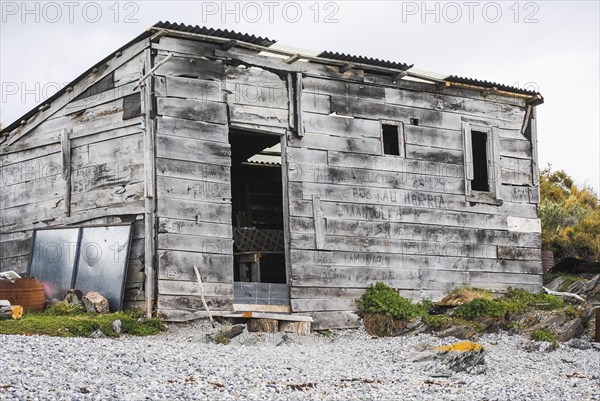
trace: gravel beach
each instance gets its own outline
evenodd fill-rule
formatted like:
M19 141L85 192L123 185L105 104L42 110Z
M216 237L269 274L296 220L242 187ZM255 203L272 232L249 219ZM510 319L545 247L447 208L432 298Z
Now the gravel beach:
M372 338L362 330L335 331L330 335L289 336L242 334L228 345L219 345L205 342L204 338L210 327L204 322L189 325L175 325L159 336L143 338L126 336L116 339L61 338L41 336L0 336L2 351L0 362L0 400L234 400L295 400L299 399L334 400L600 400L600 349L578 350L563 344L554 352L537 351L529 352L522 348L530 342L523 337L504 334L483 335L479 340L486 348L487 373L479 375L456 373L450 377L431 377L421 364L413 362L425 347L449 344L456 340L452 338L441 339L428 335L379 339Z

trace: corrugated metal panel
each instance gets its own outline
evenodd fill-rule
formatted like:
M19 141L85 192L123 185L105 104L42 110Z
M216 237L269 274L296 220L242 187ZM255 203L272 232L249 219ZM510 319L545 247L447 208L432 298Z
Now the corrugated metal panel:
M325 51L318 55L324 58L343 61L346 61L350 63L359 63L390 68L402 70L406 70L412 67L413 65L409 65L405 63L394 62L361 56L356 56L347 54L328 51Z
M268 47L275 43L276 41L266 38L258 36L246 34L228 30L214 29L206 27L188 25L175 23L159 21L152 27L158 28L174 30L211 36L232 39L241 41L257 45Z
M452 75L448 77L447 76L446 81L459 83L478 86L488 88L496 88L500 90L516 93L530 95L534 95L538 94L538 92L501 84L494 82L487 81L464 77L460 77L455 75Z

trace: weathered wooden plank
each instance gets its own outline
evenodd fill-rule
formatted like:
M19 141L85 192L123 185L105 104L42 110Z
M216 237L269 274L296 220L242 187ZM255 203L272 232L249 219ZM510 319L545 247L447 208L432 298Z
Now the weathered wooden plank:
M196 56L203 56L214 55L214 50L220 47L217 45L203 42L165 36L161 38L158 42L152 44L153 49L169 52L180 53L184 53Z
M356 168L364 168L374 170L378 170L401 173L406 173L437 176L442 177L449 177L458 180L464 180L464 172L462 164L452 164L435 162L423 160L412 160L394 157L383 157L368 155L329 151L327 163L332 166ZM314 158L313 163L324 163L319 159Z
M304 81L304 90L309 98L313 95L325 95L343 98L366 99L373 101L386 102L386 88L379 86L362 83L358 83L335 80L312 77L306 77Z
M185 77L209 80L222 81L225 76L225 67L221 61L203 59L196 57L184 57L176 56L171 58L166 62L161 64L155 72L155 75L174 76ZM156 56L155 65L161 62L166 56L160 53Z
M25 275L27 272L30 259L30 255L26 255L22 256L14 257L10 258L0 259L0 272L9 271L14 271L21 275Z
M181 118L196 121L201 121L220 124L228 124L227 107L225 103L207 101L203 101L195 99L167 98L157 98L157 113L161 116L167 116Z
M49 198L57 198L64 195L65 181L58 175L35 180L27 181L7 186L2 185L0 195L0 210L23 205Z
M141 181L130 185L120 185L116 187L99 189L95 188L94 190L79 192L73 192L71 198L71 205L70 209L73 214L80 211L98 208L105 208L114 205L123 205L129 203L133 203L142 200L144 196L144 185Z
M474 243L454 242L436 242L381 238L368 238L341 236L327 236L321 249L329 250L334 249L338 251L350 252L359 249L363 252L369 252L391 254L436 256L452 258L467 258L472 257L488 259L495 259L498 257L496 245L487 245ZM308 250L319 249L315 247L315 239L314 235L301 234L291 234L291 245L293 249L304 249Z
M264 127L264 129L268 129L269 127L282 128L286 129L288 126L288 114L287 109L271 109L265 110L265 108L257 106L241 104L229 104L229 117L231 125L250 125Z
M158 233L157 248L163 250L174 250L212 253L225 254L231 254L233 251L233 239L208 237L193 235Z
M164 197L157 199L158 205L158 216L186 220L220 223L231 223L231 206L226 204L218 203L213 203L202 201L174 200Z
M163 308L157 310L157 316L163 320L169 322L186 322L199 319L203 319L208 318L208 313L204 310L191 310L169 309ZM220 316L231 313L233 309L229 311L211 311L211 317Z
M519 140L515 139L501 138L500 141L500 155L510 157L522 159L526 159L530 160L532 157L532 149L531 142L527 140Z
M46 146L34 148L12 153L6 153L1 155L2 159L2 168L10 165L24 162L29 161L52 154L60 152L60 145L58 141L57 142Z
M0 259L11 258L21 256L29 255L32 250L32 240L30 236L29 238L0 242Z
M229 159L223 159L217 164L209 164L200 162L157 158L157 175L184 179L199 180L207 182L228 183L231 177L229 164L231 163Z
M461 164L463 161L463 152L459 150L439 148L406 144L406 155L407 159L412 159L453 164Z
M527 248L512 246L498 246L498 258L502 259L525 260L530 260L541 261L541 248Z
M452 130L426 127L404 124L405 140L406 144L441 148L453 150L463 150L462 133L457 130Z
M336 219L328 218L326 226L326 233L330 235L363 238L387 238L420 241L428 241L445 243L460 242L467 244L482 244L538 248L541 240L540 233L521 233L498 230L474 229L470 228L385 222ZM290 227L292 234L310 234L314 232L312 218L306 218L292 217Z
M200 296L200 288L197 281L182 281L162 280L158 279L158 288L159 300L162 295L189 296ZM203 286L205 296L212 296L231 297L233 300L233 282L229 283L217 283L205 282Z
M527 199L523 202L513 203L509 197L505 198L505 202L500 207L483 203L473 204L467 201L464 195L455 195L450 193L395 189L387 189L348 185L340 185L327 183L291 182L289 188L293 198L308 200L314 195L319 195L323 201L346 202L360 204L403 205L421 208L442 209L480 213L484 213L532 218L537 217L537 211L534 206L527 204L529 202L528 187L513 187L517 188L524 188Z
M327 298L323 299L316 299L313 298L309 299L292 299L291 302L292 310L297 313L323 311L351 311L357 309L356 303L354 299L347 299L339 298L331 299Z
M164 85L165 89L164 93L161 92L160 96L169 97L186 98L207 101L221 102L225 101L226 88L224 83L218 81L204 80L193 78L168 76L164 78Z
M533 181L532 172L532 162L533 161L507 157L500 157L501 181L504 184L509 184L525 186L532 186Z
M173 309L183 311L205 311L201 296L193 296L187 295L183 296L171 295L161 295L158 298L157 307L159 310L168 309ZM208 307L211 311L231 311L233 307L233 299L229 296L205 296L204 298Z
M382 170L373 170L361 168L348 168L314 163L310 164L300 163L294 163L294 173L290 175L290 181L335 184L391 189L397 189L418 190L424 192L435 192L439 193L464 194L463 181L452 177L407 173L400 173Z
M196 278L193 266L197 267L204 282L217 282L228 283L233 282L233 258L232 254L203 253L171 250L158 250L158 279L163 280L194 281Z
M347 137L342 137L310 133L305 133L304 138L289 137L288 142L290 147L297 147L321 150L330 150L364 154L381 155L381 143L379 138Z
M123 160L138 159L143 160L143 139L141 135L131 135L112 139L105 141L87 144L81 146L73 147L71 156L72 158L71 163L74 170L86 167L92 165L99 165L105 163L118 163Z
M310 133L322 134L334 136L351 137L367 137L380 139L381 135L381 126L378 121L355 118L350 118L342 116L317 114L313 113L304 113L304 119L305 132Z
M221 183L206 181L174 178L160 175L157 178L157 194L159 197L166 196L173 199L204 200L215 202L228 202L231 198L231 185L227 183Z
M290 287L290 293L291 299L350 299L354 301L363 295L368 284L365 283L364 288L347 288L325 287Z
M182 160L229 165L230 161L230 148L229 144L197 140L181 137L169 136L158 134L157 137L156 155L160 158L165 158L178 160Z
M445 269L440 266L434 270L412 268L351 266L325 266L303 265L296 268L293 274L292 286L320 286L325 287L362 288L366 285L379 281L383 282L395 288L408 289L450 290L458 287L472 285L476 283L535 284L538 280L536 274L541 262L518 262L525 265L520 272L490 271L491 270L481 271L475 268L482 262L470 258L466 263L472 264L469 270L457 270L447 261L441 261ZM491 259L488 263L495 263ZM507 263L515 261L502 261Z
M194 235L207 236L222 238L232 238L232 228L231 224L222 224L184 220L179 220L163 218L158 218L158 233L168 233Z

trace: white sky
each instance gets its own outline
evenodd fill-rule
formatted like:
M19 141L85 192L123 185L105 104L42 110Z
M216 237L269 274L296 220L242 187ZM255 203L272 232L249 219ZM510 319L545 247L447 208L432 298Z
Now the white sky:
M587 184L600 192L600 30L600 10L598 1L581 2L553 1L520 2L460 1L452 2L388 1L313 2L266 1L225 3L221 1L141 2L38 2L2 1L0 28L0 122L8 125L91 66L159 20L230 29L268 37L296 47L336 51L404 62L426 70L488 80L511 85L536 87L545 98L545 103L538 107L538 127L540 166L551 164L556 169L565 169L580 184Z

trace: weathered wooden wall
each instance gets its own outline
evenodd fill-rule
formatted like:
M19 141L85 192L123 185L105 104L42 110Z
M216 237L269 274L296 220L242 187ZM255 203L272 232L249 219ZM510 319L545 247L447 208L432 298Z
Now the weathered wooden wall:
M141 219L144 209L144 166L142 138L139 126L141 122L140 89L135 87L140 77L141 56L149 41L144 40L129 47L109 60L75 85L65 94L12 133L11 137L0 146L0 271L14 270L20 273L26 272L32 247L32 229L67 225L110 224L126 221L134 223L125 298L126 306L142 306L143 297L144 223ZM61 150L61 137L63 133L68 135L67 149L71 151L66 161L70 177L62 178L63 154Z
M157 62L171 53L175 55L158 69L156 87L158 110L158 140L157 149L159 229L159 311L172 319L203 315L192 265L197 264L206 280L206 290L215 310L227 310L232 302L229 161L227 126L285 135L284 159L289 238L291 301L293 312L311 314L321 327L351 327L357 325L354 302L369 284L380 280L400 289L406 297L437 297L457 286L471 285L500 290L512 285L538 291L541 283L540 235L536 227L537 191L533 179L531 142L520 132L525 115L524 100L491 95L484 99L480 92L408 82L392 83L389 78L352 70L340 74L337 68L305 63L286 64L282 59L258 56L252 51L235 48L224 53L215 44L165 37L152 46L158 49ZM500 128L501 206L467 202L464 189L462 116ZM404 124L406 157L382 156L380 120L398 121ZM304 73L302 98L304 138L293 135L294 111L286 82L287 72ZM413 117L419 119L419 126L409 124Z
M413 298L423 297L438 298L448 290L467 285L499 290L512 286L534 291L541 290L540 238L536 215L537 189L533 184L532 145L520 132L526 108L516 100L507 102L456 92L440 93L377 85L366 75L362 84L311 77L304 78L303 102L327 102L336 115L312 112L304 113L305 136L301 140L290 135L288 149L291 233L292 280L291 298L293 312L310 312L323 327L355 326L354 301L370 283L382 281L400 290L401 294ZM461 120L463 116L500 128L501 206L468 202L465 193ZM379 119L403 122L406 158L382 155ZM319 197L318 207L323 217L324 245L315 250L314 195ZM417 118L419 126L410 124L411 118ZM534 229L523 228L528 222Z

